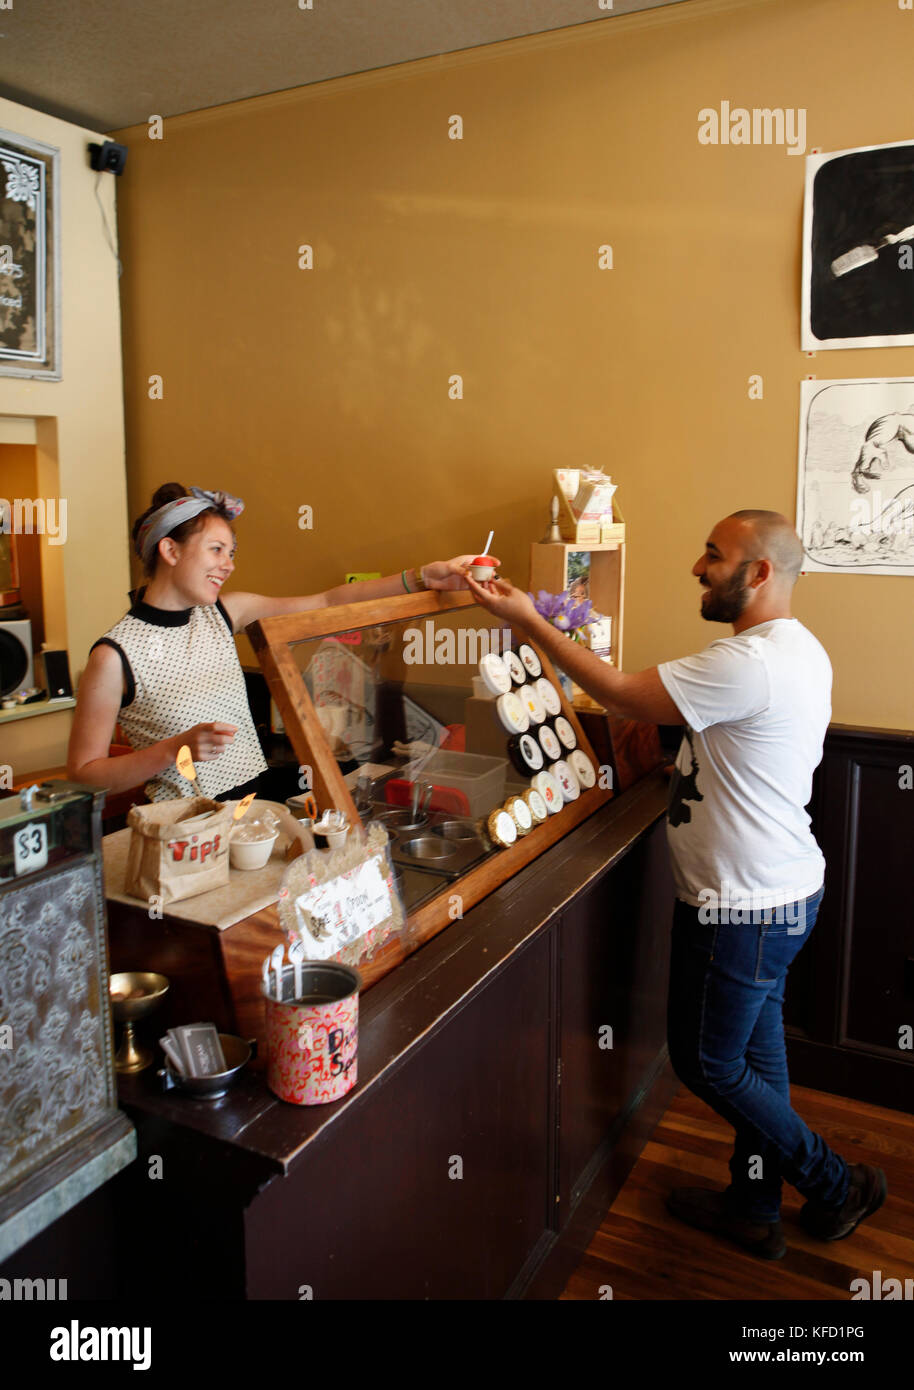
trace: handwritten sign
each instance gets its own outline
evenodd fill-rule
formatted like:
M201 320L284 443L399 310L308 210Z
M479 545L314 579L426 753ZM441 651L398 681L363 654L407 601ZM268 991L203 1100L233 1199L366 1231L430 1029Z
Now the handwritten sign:
M48 840L46 823L38 821L22 827L15 831L13 838L14 854L14 876L31 873L46 867L48 854Z
M326 959L379 926L391 917L393 911L390 882L378 856L372 856L354 868L336 877L315 885L293 899L297 927L310 959Z

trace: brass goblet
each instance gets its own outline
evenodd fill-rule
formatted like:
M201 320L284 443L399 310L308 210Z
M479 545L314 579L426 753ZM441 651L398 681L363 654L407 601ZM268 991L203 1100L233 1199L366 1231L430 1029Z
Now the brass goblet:
M169 988L169 980L164 976L154 972L129 971L110 976L109 993L115 1021L125 1024L122 1041L115 1058L116 1071L126 1073L134 1073L144 1069L152 1063L154 1054L151 1048L137 1044L134 1032L134 1023L152 1012L158 1007Z

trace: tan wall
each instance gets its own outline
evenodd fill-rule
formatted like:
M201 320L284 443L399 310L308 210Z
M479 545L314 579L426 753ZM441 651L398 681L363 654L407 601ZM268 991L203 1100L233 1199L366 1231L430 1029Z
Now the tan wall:
M45 637L50 646L68 648L74 678L82 667L92 641L124 613L129 577L125 539L126 511L122 377L117 265L106 238L95 185L109 226L115 234L115 179L90 170L86 144L104 137L6 100L0 100L0 127L60 148L62 380L46 381L0 377L0 441L21 442L29 428L18 421L36 420L31 430L37 446L37 496L67 499L67 541L55 547L43 540L41 550ZM65 761L68 715L53 714L54 736L25 734L18 721L0 730L0 763L12 763L16 775Z
M545 529L552 466L601 463L617 479L630 537L626 607L626 667L633 670L696 649L726 630L702 624L692 565L714 520L741 506L795 511L799 379L812 370L822 378L911 373L912 349L823 353L810 362L798 349L803 160L780 147L699 146L697 113L726 99L735 105L807 109L809 148L835 150L911 137L910 62L914 17L888 0L762 0L752 5L696 3L423 62L167 121L161 143L135 128L119 208L125 275L125 357L131 515L165 479L225 488L245 496L249 509L238 525L241 586L269 592L307 592L340 582L346 569L398 570L405 564L478 547L493 526L504 571L525 582L529 542ZM795 611L825 643L836 667L835 719L873 725L911 727L914 672L909 579L815 575L802 579ZM297 269L297 247L314 245L315 270ZM147 399L149 374L164 375L164 400ZM599 244L612 244L615 269L596 269ZM448 400L450 374L463 374L465 399ZM314 507L314 531L297 528L299 505ZM763 374L764 400L748 399L748 377ZM448 117L463 117L464 140L447 139Z
M20 600L27 611L31 626L33 650L37 652L44 640L44 607L41 556L42 538L39 534L24 532L16 537L16 554ZM2 496L7 500L37 496L37 452L35 444L0 442L0 479L2 483ZM0 610L0 621L4 616Z
M39 716L0 721L0 771L4 772L3 786L7 785L5 767L11 767L13 775L10 784L39 771L59 770L65 767L67 746L72 718L72 706L65 709L55 709Z

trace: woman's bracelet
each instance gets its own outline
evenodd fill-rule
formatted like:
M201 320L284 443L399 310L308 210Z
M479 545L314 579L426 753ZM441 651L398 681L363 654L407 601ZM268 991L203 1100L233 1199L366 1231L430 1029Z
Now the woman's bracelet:
M407 593L415 593L427 590L428 587L424 580L422 573L422 565L413 570L416 579L417 587L415 590L411 590L406 581L407 570L401 571L401 578L404 588Z

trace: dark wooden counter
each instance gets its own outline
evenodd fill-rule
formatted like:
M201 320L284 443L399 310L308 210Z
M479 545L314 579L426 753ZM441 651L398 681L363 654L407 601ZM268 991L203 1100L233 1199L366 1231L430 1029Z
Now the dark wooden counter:
M16 1254L1 1270L4 1277L67 1278L69 1299L140 1298L153 1306L194 1307L203 1299L552 1298L559 1293L677 1086L667 1060L665 1019L672 890L664 826L667 780L654 773L606 805L361 995L358 1085L338 1103L309 1109L287 1105L271 1095L262 1072L252 1067L226 1097L212 1103L161 1092L154 1071L119 1079L120 1100L137 1129L138 1159ZM262 952L225 970L224 942L215 931L185 932L130 912L108 914L112 954L152 949L173 983L168 998L178 1021L214 1015L249 1019L255 1035L263 1032L254 1004ZM158 1037L170 1021L165 1008L155 1017L152 1035Z
M161 1094L152 1073L121 1081L121 1099L137 1128L140 1159L30 1243L0 1274L66 1278L71 1299L118 1297L126 1287L148 1298L299 1298L309 1287L315 1298L553 1297L560 1291L675 1089L664 1043L672 889L663 819L667 781L653 773L603 808L362 995L358 1085L342 1102L302 1110L276 1101L255 1069L224 1100L211 1104ZM815 934L791 972L785 1010L791 1077L797 1083L910 1110L912 1052L900 1047L896 1031L913 994L909 920L896 901L910 855L914 794L908 788L914 733L831 728L809 811L828 862L826 895ZM189 941L163 932L160 942L179 1022L206 1015L205 992L226 1015L246 1017L257 1034L256 981L240 956L226 977L213 932ZM143 913L131 928L146 945L151 924ZM612 1028L612 1049L599 1047L605 1028Z
M252 1068L223 1100L208 1103L161 1092L153 1072L121 1080L120 1100L138 1129L140 1160L112 1186L126 1216L139 1203L160 1237L136 1275L150 1292L180 1282L219 1297L300 1298L303 1289L320 1298L554 1296L674 1089L665 1049L665 1009L672 893L663 822L667 780L655 773L590 818L362 995L357 1087L331 1106L297 1108L272 1097L262 1073ZM242 971L229 984L247 1018L250 981Z

